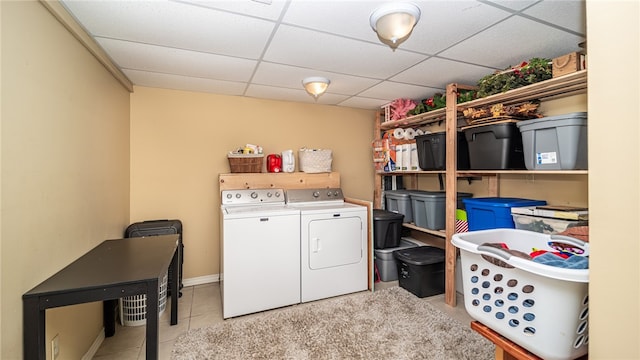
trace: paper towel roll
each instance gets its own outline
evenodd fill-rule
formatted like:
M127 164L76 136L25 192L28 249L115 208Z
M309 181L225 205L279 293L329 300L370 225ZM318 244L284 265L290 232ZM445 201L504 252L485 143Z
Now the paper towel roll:
M393 134L394 138L399 140L404 139L405 135L405 130L401 128L396 128L393 132Z
M403 146L402 144L403 150L403 159L402 157L403 163L403 171L409 171L411 168L411 161L410 144L404 144Z
M419 162L417 149L417 145L415 142L410 144L410 170L415 171L421 170L419 166Z
M402 171L403 161L403 157L404 153L403 149L403 145L396 145L395 148L396 149L395 156L395 171Z
M404 133L404 139L407 140L412 140L415 138L416 134L415 130L411 128L407 128Z
M425 132L421 129L416 129L416 136L423 135L424 133Z

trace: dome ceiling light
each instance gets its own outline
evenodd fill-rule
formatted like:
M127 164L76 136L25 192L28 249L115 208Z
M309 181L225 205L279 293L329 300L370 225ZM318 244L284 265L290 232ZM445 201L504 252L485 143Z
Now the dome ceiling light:
M330 83L330 79L323 77L308 77L303 80L302 83L306 91L316 99L322 94L326 91Z
M379 7L372 12L370 16L370 24L373 30L375 31L382 42L388 45L395 51L398 45L407 39L420 18L421 12L417 5L410 3L388 3Z

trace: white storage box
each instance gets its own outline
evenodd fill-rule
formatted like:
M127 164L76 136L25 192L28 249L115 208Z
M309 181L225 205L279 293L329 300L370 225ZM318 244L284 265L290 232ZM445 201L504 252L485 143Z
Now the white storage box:
M518 214L512 214L516 229L527 230L547 234L559 234L571 227L588 226L588 221L582 220L570 220L551 218Z
M138 326L146 324L146 295L136 295L134 296L124 297L119 299L119 313L122 326ZM162 315L165 310L167 305L168 273L166 273L159 285L158 316Z
M589 256L589 244L579 240L559 235L549 235L517 229L494 229L455 234L452 238L452 244L461 250L462 272L465 307L470 316L538 356L547 360L574 359L588 353L588 283L589 269L571 269L546 265L522 258L504 250L487 244L506 244L510 251L515 250L529 254L534 249L539 250L556 251L558 247L571 250L579 256Z

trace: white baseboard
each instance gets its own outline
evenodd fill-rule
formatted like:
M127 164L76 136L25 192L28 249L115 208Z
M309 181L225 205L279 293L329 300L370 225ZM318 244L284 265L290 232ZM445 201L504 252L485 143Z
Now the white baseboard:
M82 356L81 360L91 360L95 355L103 342L105 338L105 330L103 326L99 332L96 338L86 353Z
M214 274L210 275L207 275L198 277L183 279L183 286L192 286L206 284L210 283L219 282L219 274Z

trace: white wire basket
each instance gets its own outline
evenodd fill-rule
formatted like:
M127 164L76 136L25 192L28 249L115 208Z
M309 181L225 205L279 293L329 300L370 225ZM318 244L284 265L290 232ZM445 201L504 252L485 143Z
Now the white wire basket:
M578 256L589 257L589 244L577 239L559 235L552 235L517 229L493 229L454 234L451 243L460 249L464 300L466 309L471 317L545 360L575 359L587 353L589 340L588 321L588 269L574 269L547 265L520 257L517 252L528 254L538 250L544 250L554 252L560 249L566 250ZM496 244L506 245L509 251L491 246Z
M140 326L146 324L146 295L136 295L134 296L119 298L119 315L122 326ZM159 317L165 311L167 304L168 274L165 274L159 286L159 292L158 315Z

